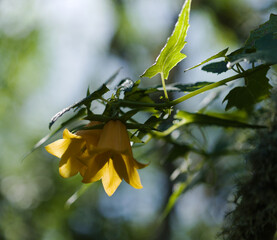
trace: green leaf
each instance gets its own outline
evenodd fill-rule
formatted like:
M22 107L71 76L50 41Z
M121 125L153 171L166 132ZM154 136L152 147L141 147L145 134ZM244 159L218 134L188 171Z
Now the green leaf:
M126 122L130 119L141 110L137 109L134 109L127 112L121 114L123 115L118 119L124 122Z
M185 72L191 70L200 66L210 61L221 57L225 57L228 50L228 48L225 49L218 53L205 60L198 64L192 67L185 70L184 70Z
M124 100L133 101L145 102L149 103L153 103L153 100L149 97L149 93L153 92L157 91L156 90L152 88L153 89L144 89L138 88L139 84L140 84L140 80L139 80L135 82L131 90L129 91L124 92Z
M187 32L189 25L189 16L190 10L191 0L187 0L184 4L173 32L163 49L161 51L154 64L143 73L141 77L147 77L151 78L159 73L167 80L170 70L186 57L186 55L180 52L184 47L186 43L185 40Z
M244 47L234 52L227 56L229 60L228 67L230 68L234 65L242 61L257 62L265 64L277 64L277 53L276 55L277 49L277 15L271 14L269 21L261 25L255 30L251 32L249 37L246 42Z
M141 139L134 134L128 131L128 135L131 142L136 143L144 143Z
M69 106L65 108L53 116L50 121L49 125L49 129L51 129L52 126L57 120L59 118L67 112L74 108L76 110L82 106L83 105L85 105L87 107L88 113L89 115L89 109L92 101L100 98L107 92L110 90L105 86L108 84L112 82L116 77L119 73L121 69L118 69L106 82L106 83L102 85L99 89L90 94L90 91L88 87L87 92L87 93L86 97L81 100L80 101Z
M50 133L45 136L36 143L32 148L23 158L23 160L27 157L33 152L44 144L45 142L56 134L67 125L74 121L76 121L76 119L79 119L85 115L85 110L86 109L82 108L73 116L61 124L57 129Z
M238 74L224 79L214 83L212 83L194 91L187 94L179 98L172 101L171 100L171 105L175 105L187 100L197 95L207 91L226 84L227 83L235 80L246 76L250 74L250 73L252 74L261 70L262 69L268 68L268 66L266 65L261 65L243 72Z
M181 119L182 125L194 123L194 124L205 125L212 125L224 127L228 127L247 128L263 128L264 126L257 125L253 125L239 121L233 120L233 118L231 119L224 118L208 115L197 113L191 113L184 111L179 111L175 116L176 119ZM180 126L182 126L178 123L175 123Z
M73 104L68 107L65 108L53 116L50 121L49 125L49 129L51 129L52 126L57 120L59 118L67 112L72 109L75 108L77 109L83 105L88 106L89 106L92 101L98 99L102 97L102 95L109 91L109 89L105 86L107 85L101 85L103 86L99 89L95 91L89 95L78 102Z
M268 21L261 25L256 29L252 31L251 31L250 35L245 44L246 47L250 48L255 46L255 42L262 37L268 34L269 33L277 33L277 15L273 14L271 14L270 17L269 21Z
M157 116L151 116L151 117L147 119L143 125L145 126L145 129L140 129L139 134L136 136L140 139L141 139L150 131L148 130L152 130L156 128L161 121L161 119L156 117Z
M214 82L196 82L198 83L190 84L178 84L180 83L169 84L166 86L166 90L170 92L192 92L196 90L211 84ZM160 85L152 89L155 89L157 91L161 91L164 89Z
M227 65L228 64L224 61L219 61L221 62L216 62L208 64L202 67L202 70L209 72L215 73L219 74L227 71L228 70Z
M255 104L269 97L270 95L270 89L273 87L269 84L269 80L266 76L269 67L265 69L263 69L255 73L250 74L249 76L245 77L245 86L237 87L231 90L222 102L227 101L226 111L227 110L231 108L234 107L248 111L251 111L254 105Z

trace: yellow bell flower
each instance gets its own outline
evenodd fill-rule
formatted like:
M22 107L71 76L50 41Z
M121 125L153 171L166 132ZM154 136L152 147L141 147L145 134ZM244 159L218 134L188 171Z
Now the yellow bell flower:
M61 159L59 165L59 172L62 177L67 178L75 175L79 172L84 176L87 166L82 163L79 159L82 156L86 156L88 150L92 150L97 144L100 136L101 130L96 129L90 130L80 130L75 134L71 133L68 129L65 129L63 133L63 139L60 139L46 146L45 149L51 154ZM87 127L96 125L101 123L99 122L90 122Z
M106 123L101 133L99 141L96 147L91 150L90 151L88 156L80 159L87 167L87 168L83 177L83 183L90 183L102 179L102 182L104 189L108 196L111 196L116 190L123 179L133 187L138 189L142 188L140 178L137 169L147 166L136 161L133 156L129 138L126 127L120 120L112 120Z

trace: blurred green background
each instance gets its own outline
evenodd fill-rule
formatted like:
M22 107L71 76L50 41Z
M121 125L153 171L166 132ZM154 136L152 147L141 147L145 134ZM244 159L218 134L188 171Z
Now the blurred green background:
M144 70L151 65L173 29L183 2L179 0L100 0L50 0L46 1L32 0L0 0L0 240L26 240L129 239L202 240L215 239L223 220L224 215L230 207L227 203L232 197L234 180L244 173L244 165L243 156L231 151L230 156L221 156L219 152L227 149L235 140L238 147L254 132L243 130L226 130L219 128L187 128L177 133L185 141L199 145L213 155L213 161L206 160L210 167L201 184L182 195L174 208L161 224L157 224L176 182L174 176L188 168L197 168L197 156L180 156L174 164L167 164L166 160L171 149L163 142L151 142L142 148L134 149L135 157L140 161L151 162L150 166L140 171L143 189L138 191L123 183L111 198L106 195L100 183L95 183L75 202L69 208L65 203L81 186L79 175L69 179L62 179L58 173L58 159L51 156L42 147L23 160L24 156L38 140L49 132L48 123L53 115L60 110L84 97L88 86L94 91L121 67L117 82L126 77L137 80ZM187 42L184 51L188 57L172 73L169 81L181 82L214 81L224 78L197 70L184 74L183 70L194 65L227 47L232 51L238 48L246 39L250 31L269 19L269 14L277 12L276 0L193 0ZM185 110L195 111L205 106L215 94L207 93L203 96L195 98L182 105ZM159 79L142 79L143 86L157 85ZM224 107L220 101L209 106L213 111L223 111ZM202 137L201 131L205 132L206 139Z

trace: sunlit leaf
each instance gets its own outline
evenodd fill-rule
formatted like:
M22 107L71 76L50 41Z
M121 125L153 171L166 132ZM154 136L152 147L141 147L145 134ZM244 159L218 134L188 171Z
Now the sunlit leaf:
M151 78L159 73L163 75L164 79L167 79L169 74L170 70L186 57L186 55L180 52L184 47L186 43L185 40L187 32L189 25L189 16L190 10L191 0L187 0L184 4L173 32L163 49L161 51L154 64L143 73L142 77L147 77Z
M185 70L185 72L191 70L200 66L206 63L211 61L212 60L222 57L225 57L228 50L228 48L225 49L214 55L205 60L198 64L192 67Z
M251 111L254 105L255 104L269 97L270 95L270 89L273 87L269 84L269 80L266 76L266 75L269 68L270 67L263 69L255 73L253 73L245 77L245 86L237 87L231 90L222 102L227 101L226 110L231 109L229 108L235 107L239 109L243 109L249 111Z

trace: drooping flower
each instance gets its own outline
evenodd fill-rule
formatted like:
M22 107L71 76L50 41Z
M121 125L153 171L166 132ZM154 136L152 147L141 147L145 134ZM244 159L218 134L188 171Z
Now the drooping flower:
M88 167L79 160L82 155L82 157L87 156L88 152L92 150L97 144L100 136L101 130L96 129L90 130L80 130L75 134L71 133L68 129L65 129L63 133L63 139L60 139L46 146L45 149L51 154L61 159L59 165L59 172L62 177L67 178L76 175L79 171L81 175L84 175L87 168ZM88 127L100 124L99 122L91 122L86 126Z
M103 129L98 143L96 147L89 153L89 157L83 159L83 161L88 167L83 177L83 182L88 183L96 181L102 179L102 183L105 190L110 197L115 191L123 179L129 184L133 187L138 189L142 188L140 178L137 169L147 166L136 161L133 156L129 138L126 127L121 121L117 120L111 120L105 124Z

